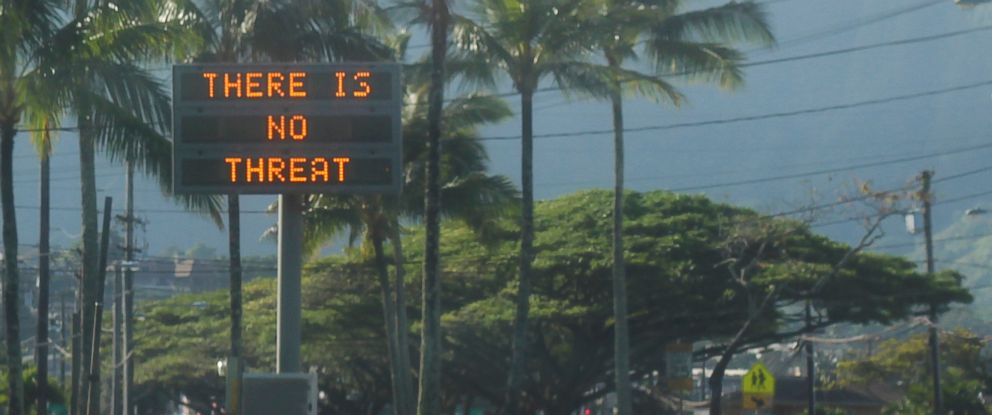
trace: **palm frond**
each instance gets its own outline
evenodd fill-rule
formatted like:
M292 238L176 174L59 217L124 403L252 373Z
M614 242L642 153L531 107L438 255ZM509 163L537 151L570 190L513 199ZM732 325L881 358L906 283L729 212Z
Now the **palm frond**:
M442 213L447 217L462 220L467 224L485 241L489 235L494 235L500 221L507 217L515 214L520 205L520 193L507 177L498 175L487 175L481 172L477 172L446 183L441 190L442 206L447 206Z
M59 17L58 1L48 0L11 0L3 2L2 9L0 13L0 76L10 79L14 78L17 71L21 69L14 66L20 56L31 56L38 47L44 45L56 29Z
M97 142L109 156L112 161L131 161L135 167L147 175L158 179L163 194L174 197L176 201L186 209L209 217L219 228L223 228L223 197L215 195L174 195L172 189L172 164L171 143L159 131L131 112L104 96L93 93L86 94L81 91L79 97L94 113L93 124L96 129Z
M647 46L647 51L658 69L659 74L663 76L683 76L690 80L717 84L724 89L733 89L741 85L743 81L743 76L740 66L743 60L743 55L735 49L718 44L689 42L659 39L653 39Z
M578 61L560 61L548 66L547 70L552 73L563 94L570 98L576 94L583 94L598 98L608 97L611 90L610 81L610 70L608 66Z
M490 124L503 121L514 115L505 100L489 95L473 94L456 98L446 104L443 110L443 114L446 129L458 131L468 128L473 129L485 124Z
M304 211L304 252L311 254L318 250L326 241L339 235L345 231L349 231L351 242L365 229L365 225L361 219L361 215L353 196L333 195L317 195L318 200Z
M684 95L676 88L662 78L654 75L650 75L626 68L614 68L617 73L617 78L624 92L632 93L641 96L658 100L665 100L676 106L680 106L685 99Z
M751 42L766 46L774 45L775 38L770 29L764 6L750 1L737 3L732 1L724 5L701 10L672 15L666 18L650 33L654 38L675 41L697 41L719 43Z

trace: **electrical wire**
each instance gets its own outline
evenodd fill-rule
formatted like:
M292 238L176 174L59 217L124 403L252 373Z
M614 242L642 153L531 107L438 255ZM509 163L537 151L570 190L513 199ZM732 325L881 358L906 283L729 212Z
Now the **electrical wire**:
M788 111L752 115L693 122L688 122L639 127L623 128L624 132L632 133L637 132L670 130L699 127L713 125L723 125L754 121L783 118L877 105L974 89L985 86L992 85L992 80L983 81L943 88L911 93L839 104ZM601 129L569 132L534 134L534 139L563 138L596 135L612 134L614 129ZM521 139L520 135L507 135L505 136L493 136L476 138L479 141L504 141Z

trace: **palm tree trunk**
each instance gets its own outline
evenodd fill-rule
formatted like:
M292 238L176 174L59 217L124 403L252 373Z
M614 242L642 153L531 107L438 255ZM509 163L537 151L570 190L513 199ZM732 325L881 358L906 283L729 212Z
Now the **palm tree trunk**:
M82 312L80 317L81 325L81 363L80 392L90 391L90 357L92 353L93 324L95 309L95 303L101 301L97 296L99 290L98 281L98 229L97 194L95 182L95 146L92 125L85 110L81 110L82 115L78 116L79 136L79 149L82 213Z
M373 230L370 235L375 257L375 266L380 288L388 353L390 366L394 415L406 415L408 408L404 407L400 377L402 376L399 366L399 359L397 347L396 322L396 317L389 280L389 276L383 246L383 241L380 233Z
M533 240L534 236L533 217L534 204L533 181L533 89L526 85L521 91L522 143L521 161L522 171L521 179L522 185L522 210L520 237L519 270L518 290L515 302L516 306L511 343L511 358L504 406L500 413L507 415L519 414L523 407L520 394L524 372L526 365L527 337L529 318L529 302L531 294L531 272L533 257Z
M48 344L50 340L48 334L49 294L50 279L49 270L50 260L49 256L50 182L50 169L49 140L47 130L45 134L40 164L40 220L38 278L38 298L36 342L37 391L36 402L37 414L47 414L47 395L48 373Z
M412 380L411 376L412 372L411 368L407 308L405 297L406 293L404 259L399 220L394 217L390 226L390 239L392 243L395 274L394 295L396 314L396 331L397 335L398 369L402 402L405 406L408 414L415 404Z
M17 260L18 242L12 173L13 153L16 130L13 123L8 122L1 126L0 137L0 206L3 221L2 230L4 251L3 260L4 265L3 300L5 319L5 334L7 359L8 399L7 411L9 415L24 415L24 388L22 373L19 315L20 308L19 275Z
M439 415L441 411L441 338L440 247L440 147L445 64L447 46L448 12L446 0L432 0L431 36L432 42L432 66L428 115L429 138L428 143L428 158L426 168L425 217L426 237L423 269L421 353L417 415Z
M614 134L615 168L615 181L613 215L613 263L612 274L615 325L614 330L614 353L616 392L619 415L632 415L632 393L629 372L629 334L625 266L622 235L623 223L624 159L622 99L619 81L614 77L611 94ZM615 61L611 60L611 68Z

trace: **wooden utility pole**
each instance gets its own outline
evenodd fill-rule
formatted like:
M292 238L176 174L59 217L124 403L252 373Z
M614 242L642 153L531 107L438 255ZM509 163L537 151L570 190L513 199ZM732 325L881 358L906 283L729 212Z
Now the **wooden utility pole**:
M72 316L71 349L71 362L72 364L71 375L70 406L69 415L78 415L83 412L81 408L80 390L81 386L81 362L82 358L81 341L81 316L80 312L81 306L80 298L81 294L81 289L77 286L75 309Z
M48 322L50 291L50 168L50 147L48 131L46 129L41 157L40 168L40 221L38 277L38 294L36 344L37 383L36 406L38 413L47 414L47 399L48 367L49 327Z
M134 294L133 281L135 245L134 238L134 227L135 223L134 208L134 166L132 162L127 162L125 184L126 191L125 200L125 253L122 285L123 295L121 299L123 311L122 344L123 375L121 399L121 406L123 415L130 415L134 414L132 398L134 381L133 338L134 306Z
M97 293L92 324L91 344L87 377L86 410L86 415L100 415L100 350L101 326L106 275L107 259L109 241L112 201L112 197L105 197L102 232L100 241L99 264L97 271Z
M65 296L64 290L60 295L60 336L62 340L62 347L67 350L70 349L69 341L67 341L67 326ZM66 371L66 356L63 354L60 359L60 372L59 383L64 386L65 385Z
M816 415L815 380L815 371L814 350L812 341L806 338L804 346L806 354L807 376L807 383L808 405L807 413L811 415ZM806 333L810 333L812 325L812 302L807 299L805 309L805 317Z
M929 311L930 326L929 331L929 344L934 396L933 397L933 410L935 415L943 415L943 406L939 354L939 338L936 325L938 319L936 306L931 303ZM921 199L922 197L926 255L927 275L932 278L935 272L933 254L931 208L932 198L930 185L933 172L929 170L924 170L921 175L922 183Z
M121 399L122 393L121 382L122 380L120 363L122 358L121 329L123 316L122 301L123 289L121 271L121 265L118 261L114 267L113 295L112 312L113 327L112 336L112 360L111 371L112 377L110 402L112 415L122 415L122 410Z

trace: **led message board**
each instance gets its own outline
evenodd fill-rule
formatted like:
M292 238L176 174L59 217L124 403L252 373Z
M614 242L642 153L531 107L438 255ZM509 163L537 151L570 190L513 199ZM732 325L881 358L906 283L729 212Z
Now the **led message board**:
M173 180L175 193L395 193L399 191L402 158L400 113L401 101L399 65L390 63L348 63L344 64L194 64L173 66Z

